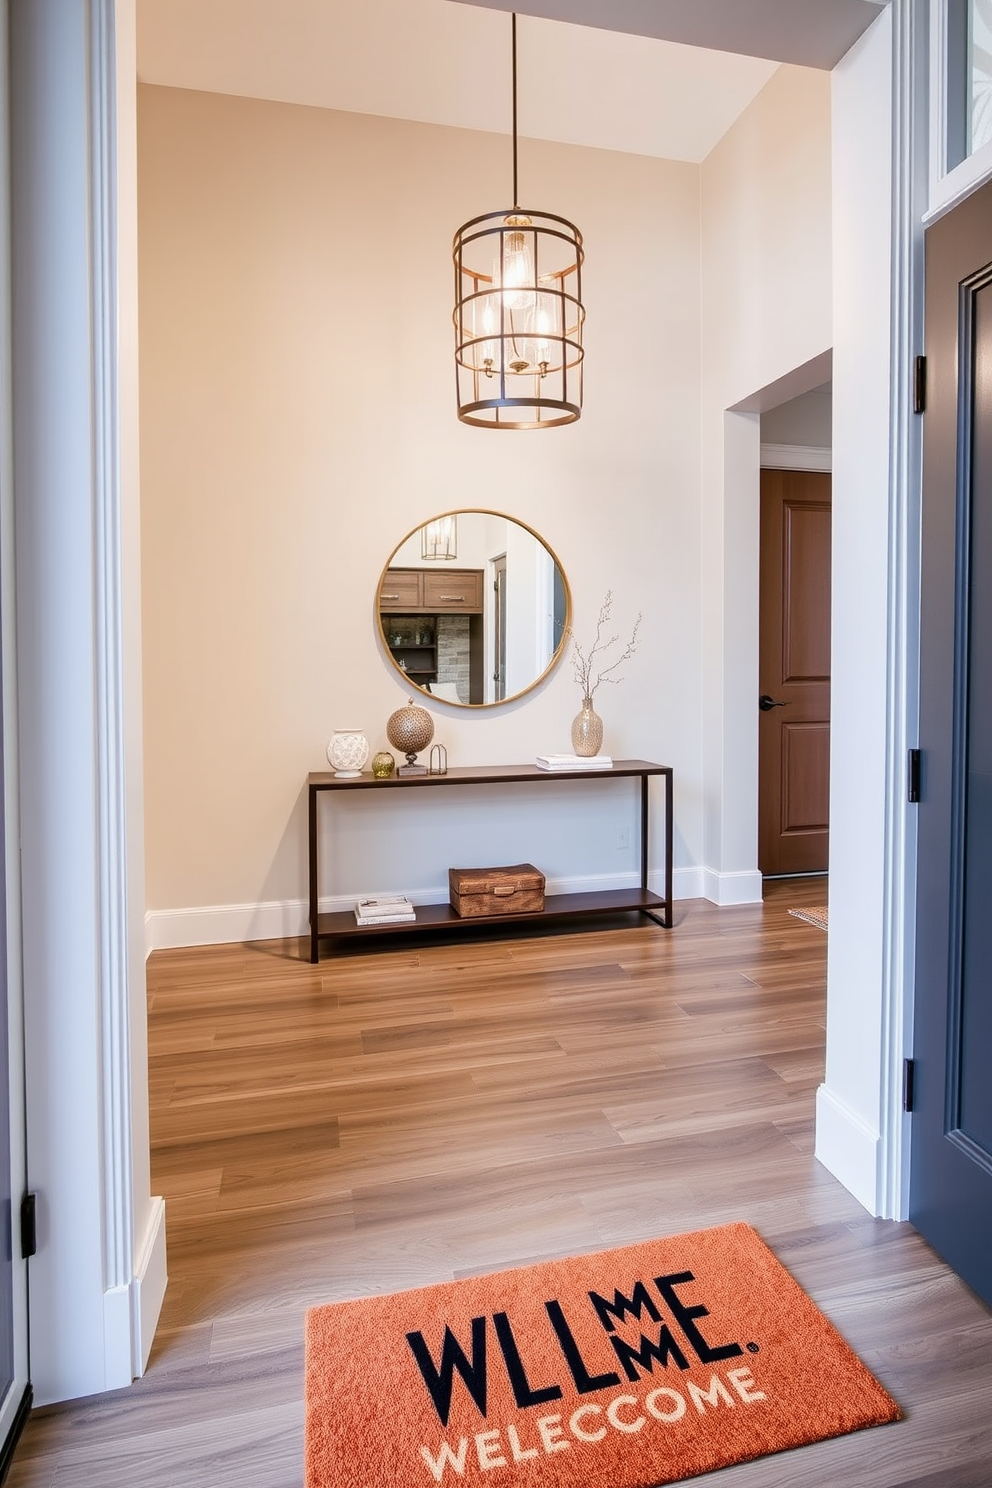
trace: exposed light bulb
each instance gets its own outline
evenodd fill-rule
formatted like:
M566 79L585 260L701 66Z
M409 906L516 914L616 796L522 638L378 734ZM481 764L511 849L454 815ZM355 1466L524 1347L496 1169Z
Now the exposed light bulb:
M476 364L488 376L492 377L498 365L498 350L500 343L495 339L499 333L499 295L488 294L477 302L477 333L482 339L479 347Z
M505 305L509 310L525 310L533 304L533 291L536 284L532 235L521 231L512 231L503 235L502 252L499 279ZM505 219L506 225L513 228L531 226L531 219L525 216L512 216Z
M558 317L559 303L557 295L547 292L553 281L542 277L536 298L538 302L535 318L535 352L534 359L543 377L553 360L553 339L558 336Z

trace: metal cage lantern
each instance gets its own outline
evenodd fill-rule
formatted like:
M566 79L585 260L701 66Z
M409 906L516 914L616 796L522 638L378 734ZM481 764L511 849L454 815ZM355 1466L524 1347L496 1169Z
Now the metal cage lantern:
M581 296L582 236L574 224L554 214L521 208L518 204L517 135L517 15L512 16L512 132L513 208L474 218L458 230L454 237L455 299L454 320L458 418L474 426L503 429L549 428L578 420L582 404L582 331L585 312Z
M456 232L453 249L456 301L454 314L458 415L462 421L476 426L510 429L549 427L575 422L581 413L584 310L581 299L582 238L578 229L566 219L552 214L516 208L475 218Z
M449 561L457 559L457 516L453 512L425 523L421 530L421 558L425 561Z

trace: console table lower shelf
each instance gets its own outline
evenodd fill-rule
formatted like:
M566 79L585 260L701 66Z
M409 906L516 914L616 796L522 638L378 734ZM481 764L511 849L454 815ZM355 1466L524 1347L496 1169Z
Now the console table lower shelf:
M617 760L609 770L585 769L563 772L543 771L533 764L496 767L457 767L442 775L391 776L381 781L370 775L338 776L322 771L308 776L309 898L310 962L318 963L320 940L400 934L457 932L471 926L485 928L537 922L552 923L573 918L636 911L666 929L673 925L673 768L641 760ZM320 873L318 800L345 792L378 793L399 804L404 793L439 789L464 791L483 786L529 787L539 792L581 785L581 790L611 789L611 782L625 779L638 783L640 883L619 889L547 895L543 910L537 912L461 917L446 903L417 906L415 920L359 927L352 911L318 913ZM647 888L649 868L649 780L660 776L664 786L664 895L656 894Z
M322 913L318 915L318 938L329 938L407 933L420 931L443 932L485 928L494 925L508 925L562 920L577 916L604 915L633 911L641 912L660 925L665 926L666 900L651 891L634 887L629 889L546 895L544 910L527 913L491 914L466 918L458 915L449 904L433 904L416 906L416 921L393 922L375 926L359 926L353 913L345 912Z

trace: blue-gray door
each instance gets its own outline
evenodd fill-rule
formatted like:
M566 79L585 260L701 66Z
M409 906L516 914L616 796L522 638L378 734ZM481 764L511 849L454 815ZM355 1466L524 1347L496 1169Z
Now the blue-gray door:
M928 389L924 428L923 550L921 608L921 718L922 784L919 820L918 927L914 1048L916 1100L912 1134L911 1219L927 1240L986 1301L992 1303L992 815L992 187L985 187L929 229L926 236L926 340Z

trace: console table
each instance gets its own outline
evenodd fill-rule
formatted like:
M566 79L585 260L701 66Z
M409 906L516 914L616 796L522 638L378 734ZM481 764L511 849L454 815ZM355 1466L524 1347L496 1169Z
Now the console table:
M611 769L548 771L534 765L452 768L442 775L392 776L380 780L369 774L349 778L322 771L308 775L310 961L318 962L320 938L378 935L397 933L457 931L465 926L501 925L637 910L667 929L672 925L673 833L673 768L640 760L618 760ZM619 778L640 779L640 886L603 891L547 895L543 911L462 919L447 903L416 906L416 921L359 927L352 911L318 914L319 855L318 798L323 793L353 790L382 792L494 785L554 787L564 781L604 784ZM664 895L648 890L648 784L651 776L661 776L665 784L665 850Z

